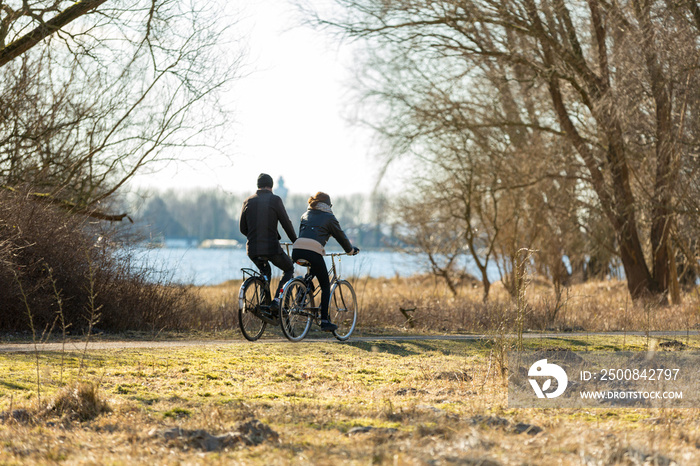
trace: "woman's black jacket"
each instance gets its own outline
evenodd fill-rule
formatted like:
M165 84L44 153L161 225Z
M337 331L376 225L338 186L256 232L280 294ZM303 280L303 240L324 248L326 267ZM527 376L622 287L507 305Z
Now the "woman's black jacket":
M331 213L319 210L309 209L302 215L300 225L299 238L309 238L315 240L324 246L330 237L334 237L346 252L351 252L353 248L351 243L344 232L335 216Z

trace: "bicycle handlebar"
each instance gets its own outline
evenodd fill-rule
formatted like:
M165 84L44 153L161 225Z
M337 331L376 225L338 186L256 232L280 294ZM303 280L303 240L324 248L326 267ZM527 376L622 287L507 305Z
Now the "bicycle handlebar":
M337 256L344 256L342 255L353 256L357 254L350 254L346 252L342 252L344 253L329 253L325 254L326 257ZM286 247L291 246L295 243L289 242L280 242L280 245Z
M346 255L347 256L353 256L358 254L352 254L345 252L341 253L328 253L324 255L327 257L333 257ZM288 248L289 246L293 246L294 243L290 242L280 242L280 245L285 247Z

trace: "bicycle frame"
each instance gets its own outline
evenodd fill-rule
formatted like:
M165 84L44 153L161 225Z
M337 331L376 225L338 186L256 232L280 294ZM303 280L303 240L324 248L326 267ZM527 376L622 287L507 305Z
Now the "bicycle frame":
M323 297L321 287L314 284L315 275L310 274L311 265L305 261L300 261L296 263L308 268L305 276L297 276L285 285L280 305L280 314L281 328L286 338L294 342L301 341L308 333L312 322L323 327L321 319L321 309L327 303L316 300L320 293ZM333 335L341 341L347 340L354 330L357 320L357 302L355 292L350 283L340 277L339 266L341 253L326 254L331 257L331 265L328 273L329 277L330 296L328 298L329 313L334 312L333 322L338 318L338 324L334 326Z
M242 288L247 280L254 277L262 281L263 285L262 291L263 295L259 297L260 303L271 300L273 298L270 287L272 277L265 277L259 270L251 268L241 268L243 275ZM263 321L272 325L278 325L277 313L269 314L269 305L260 304L258 310L254 313ZM286 248L288 255L289 253L289 247L293 244L288 242L279 243ZM239 292L239 303L242 298L243 288Z
M346 253L331 253L325 255L331 258L331 266L328 272L329 278L329 286L331 290L342 279L339 271L340 265L340 257L338 256L349 255ZM310 265L301 265L307 269L307 273L303 277L299 276L304 282L307 288L307 294L309 289L313 291L312 297L314 302L320 301L321 288L316 279L314 283L315 276L310 274ZM309 316L318 324L320 320L320 306L305 308L306 311L310 311ZM338 257L338 267L336 267L335 258Z
M270 284L273 277L267 277L267 281L259 270L251 268L241 268L243 275L243 283L247 279L251 277L257 277L263 280L266 285L265 293L271 298L272 298L270 291ZM289 248L294 244L290 242L281 242L280 245L284 246L288 256L289 254Z

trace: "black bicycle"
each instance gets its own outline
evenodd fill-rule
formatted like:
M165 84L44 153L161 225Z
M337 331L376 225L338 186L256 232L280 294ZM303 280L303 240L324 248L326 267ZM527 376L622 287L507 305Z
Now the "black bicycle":
M270 324L275 326L279 325L279 313L277 309L272 309L272 296L270 290L270 282L271 278L263 276L260 271L250 268L242 268L243 276L243 282L239 291L239 307L238 311L239 325L242 333L245 338L250 341L255 341L261 337L267 325ZM289 248L293 243L280 243L287 249L289 255Z
M278 313L271 310L270 305L271 301L269 287L269 280L265 280L261 273L256 270L243 267L244 281L239 291L239 308L238 312L239 324L242 334L247 340L252 341L259 339L262 335L268 323L273 325L277 325L278 319Z
M288 340L295 342L301 341L308 333L313 322L320 326L320 307L314 304L320 300L320 286L316 286L313 280L314 276L308 272L310 266L308 262L301 260L296 263L307 267L307 274L303 277L297 277L289 281L282 290L279 311L279 319L283 333ZM331 295L329 309L330 320L339 327L332 332L338 340L344 341L348 339L354 330L357 323L357 315L358 309L355 291L349 282L341 278L337 271L335 261L337 257L340 266L340 257L346 253L326 254L331 257L332 264L329 274L331 285Z

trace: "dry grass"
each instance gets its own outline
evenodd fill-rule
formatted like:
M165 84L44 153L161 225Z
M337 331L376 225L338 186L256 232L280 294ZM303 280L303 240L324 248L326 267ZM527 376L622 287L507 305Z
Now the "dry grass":
M512 330L516 316L515 304L501 283L492 284L489 300L483 304L481 286L463 282L457 297L453 296L440 280L425 275L405 278L352 279L360 305L359 326L364 330L395 329L411 329L417 331L463 332L488 333L497 331L502 327ZM574 285L566 290L561 300L557 302L553 289L546 281L534 279L526 291L525 329L536 331L548 330L563 331L634 331L695 330L700 328L700 294L697 290L684 293L682 305L663 306L653 303L631 303L625 283L620 281L600 281ZM231 281L220 285L200 288L200 296L217 322L224 322L235 327L239 281ZM406 316L413 318L408 323Z
M489 365L489 348L475 342L420 341L416 342L332 343L249 343L181 349L97 351L89 353L89 377L100 380L97 398L111 408L84 417L63 415L37 406L33 382L33 355L0 354L0 370L7 375L0 386L0 408L4 421L0 426L0 464L56 463L75 464L394 464L674 464L697 464L700 460L700 411L694 410L621 409L561 410L507 409L505 385ZM42 367L47 399L65 400L67 391L58 383L58 354L42 354ZM65 378L76 377L80 355L68 354ZM578 342L591 349L618 344L621 338L601 342ZM540 339L531 344L540 347L566 343ZM643 339L628 340L626 344L642 348ZM525 425L535 426L529 433L518 433ZM68 399L75 400L77 392L68 390ZM92 400L91 394L77 398ZM21 410L24 416L10 414Z
M41 412L42 417L58 416L69 424L73 421L86 421L91 420L102 414L110 412L111 408L100 392L98 384L83 381L64 387L56 394L51 402L47 405L45 411Z

